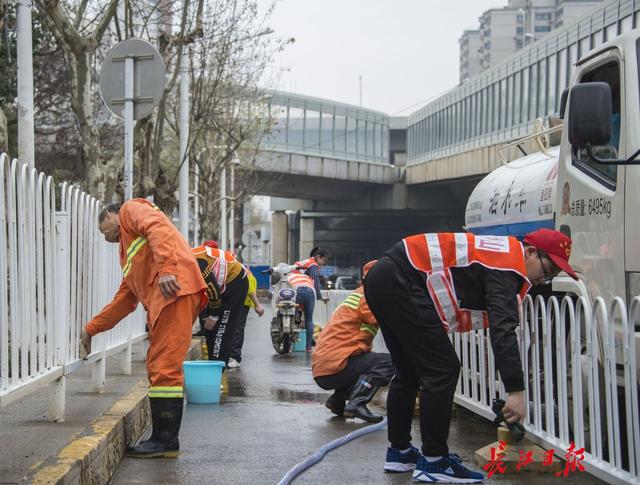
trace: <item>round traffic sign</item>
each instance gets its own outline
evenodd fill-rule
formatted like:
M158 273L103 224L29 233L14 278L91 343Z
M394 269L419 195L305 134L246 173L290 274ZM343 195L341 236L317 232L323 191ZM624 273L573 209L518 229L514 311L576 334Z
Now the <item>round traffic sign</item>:
M133 119L137 120L148 116L159 102L164 89L166 70L160 54L156 48L145 40L132 38L120 42L109 51L102 65L100 76L100 93L107 107L117 116L123 117L125 101L125 59L132 58L134 62L134 87L133 91L134 111Z

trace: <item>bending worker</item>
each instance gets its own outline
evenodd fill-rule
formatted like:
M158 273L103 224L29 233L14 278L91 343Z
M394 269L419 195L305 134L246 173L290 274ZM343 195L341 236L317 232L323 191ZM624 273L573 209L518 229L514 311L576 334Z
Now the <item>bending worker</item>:
M329 256L329 252L323 248L315 247L310 251L310 257L302 261L294 262L295 270L289 274L288 281L296 291L296 303L303 305L306 333L306 351L311 353L312 349L314 327L313 320L313 314L316 300L322 300L325 304L329 300L322 297L319 275L319 268L327 263Z
M237 323L241 317L244 303L248 290L248 281L244 267L230 252L208 246L204 245L191 249L196 259L207 288L208 303L200 314L206 339L209 359L223 361L228 366Z
M489 327L496 366L508 396L502 413L508 422L523 422L526 412L522 366L515 330L519 322L519 299L524 298L531 286L547 284L562 270L577 279L568 261L571 249L571 240L559 231L540 229L526 236L522 245L515 237L483 236L461 233L421 234L405 238L393 247L370 269L364 284L366 299L379 324L396 369L396 374L390 385L387 401L389 446L384 471L401 472L413 470L413 480L422 482L473 483L483 481L483 474L471 471L463 465L458 455L450 454L447 444L454 394L460 371L460 363L447 333ZM422 440L421 453L411 445L411 421L418 391L420 395L420 432Z
M206 299L205 285L196 262L184 238L169 219L155 205L144 199L132 199L122 205L110 204L99 213L99 228L107 242L119 243L123 279L119 289L111 302L83 328L81 339L87 353L91 353L91 337L113 327L142 303L147 313L149 344L146 364L150 385L149 394L153 431L149 439L129 449L127 455L137 457L175 457L179 448L178 436L183 412L183 364L190 346L192 325Z
M368 422L380 422L383 416L373 414L366 406L372 399L379 388L388 384L395 372L391 359L389 354L371 352L373 340L378 331L378 325L367 304L364 294L364 288L360 286L350 294L336 310L318 338L312 357L312 372L317 385L326 390L336 390L326 401L325 406L338 416L357 417ZM362 268L364 277L376 261L371 261ZM345 405L347 397L350 401Z

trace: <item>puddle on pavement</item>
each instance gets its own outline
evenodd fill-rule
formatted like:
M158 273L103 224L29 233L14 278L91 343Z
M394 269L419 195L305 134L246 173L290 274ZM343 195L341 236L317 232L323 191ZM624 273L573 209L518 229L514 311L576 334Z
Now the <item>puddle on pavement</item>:
M289 389L271 389L271 395L272 399L277 402L287 402L299 404L309 404L324 403L330 394L328 393L318 393L306 391L300 391Z

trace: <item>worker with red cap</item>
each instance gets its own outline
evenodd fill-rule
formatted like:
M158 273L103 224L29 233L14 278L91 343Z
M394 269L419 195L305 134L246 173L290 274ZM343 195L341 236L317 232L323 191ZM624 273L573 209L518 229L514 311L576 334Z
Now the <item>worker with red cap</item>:
M526 414L523 371L515 329L519 323L519 304L533 285L547 285L561 270L578 279L569 263L571 239L556 230L540 229L527 235L522 243L516 237L500 236L481 236L468 233L433 233L408 236L392 247L370 270L364 282L366 299L379 324L397 372L390 385L387 401L389 447L387 453L384 469L389 472L413 471L413 480L421 482L474 483L483 481L484 476L465 467L458 455L450 453L447 444L453 399L460 371L460 362L447 333L488 328L497 369L507 394L503 415L508 423L522 422ZM421 451L412 446L410 433L415 400L420 393L420 431L422 442Z
M395 371L389 354L372 352L373 340L378 331L378 324L370 310L365 299L363 286L359 286L349 295L334 312L329 321L318 337L312 357L312 373L317 385L326 390L336 390L325 403L326 407L338 416L357 417L368 422L380 422L384 417L372 413L366 406L373 398L380 387L386 386L394 375ZM376 261L371 261L362 268L364 277Z

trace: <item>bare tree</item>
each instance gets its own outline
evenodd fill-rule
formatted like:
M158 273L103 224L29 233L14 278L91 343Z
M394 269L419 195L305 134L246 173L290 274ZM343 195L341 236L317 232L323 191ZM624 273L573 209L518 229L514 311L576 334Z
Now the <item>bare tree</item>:
M86 171L87 190L103 199L106 192L108 170L100 141L100 131L95 122L94 113L94 101L92 97L92 87L94 87L93 68L96 54L105 33L116 13L119 0L109 0L90 9L88 0L82 0L76 5L69 5L59 0L35 0L34 4L42 14L44 24L55 38L64 55L68 70L71 104L76 119L81 141L81 152Z
M271 127L265 101L259 82L274 53L283 48L286 42L269 37L268 20L274 5L261 14L256 0L158 0L154 2L143 0L34 0L44 25L56 41L47 47L49 67L45 73L54 80L47 84L46 74L36 78L36 97L40 96L36 121L36 142L50 150L72 152L76 133L80 164L71 166L78 182L84 179L86 189L103 200L111 198L113 191L122 194L120 174L122 163L121 121L109 115L100 99L97 88L99 66L107 51L115 42L132 37L145 38L158 47L167 68L167 78L160 104L153 114L137 122L135 130L134 191L135 196L153 195L158 205L169 214L173 210L180 164L177 83L182 55L190 58L191 94L189 157L200 164L201 178L200 193L210 193L217 184L220 169L239 157L247 167L252 163L262 135ZM203 229L208 232L217 225L216 195L202 199ZM237 194L244 195L255 190L258 179L251 171L241 171L237 178ZM61 133L68 133L63 144L59 142ZM69 105L74 115L69 118Z

